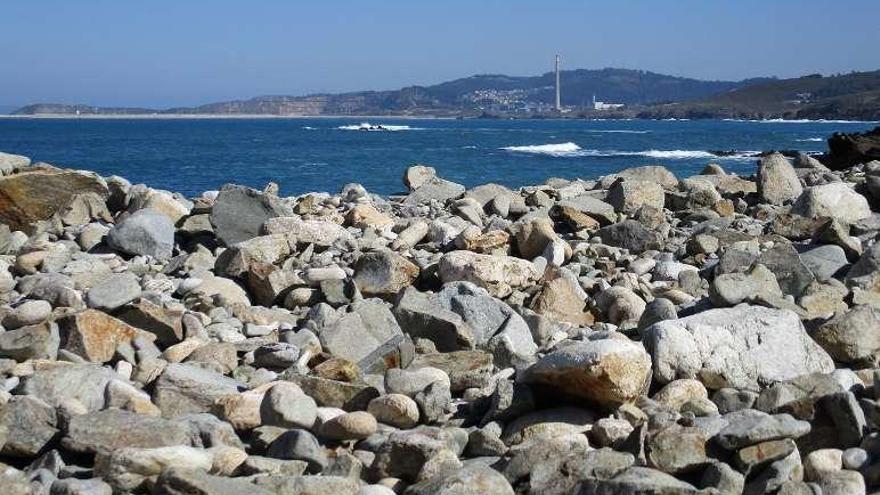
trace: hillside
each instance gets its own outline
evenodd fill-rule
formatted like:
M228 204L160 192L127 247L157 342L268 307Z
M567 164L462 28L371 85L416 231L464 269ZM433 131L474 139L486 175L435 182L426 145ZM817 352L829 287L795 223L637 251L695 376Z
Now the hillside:
M553 87L554 73L536 76L477 75L429 86L415 86L389 91L371 91L300 96L262 96L250 99L213 103L201 106L163 109L123 108L104 108L85 105L40 104L26 106L16 111L18 115L65 114L95 115L108 114L211 114L226 115L247 114L270 115L362 115L366 114L409 115L475 115L486 112L531 114L551 111L555 93ZM706 81L635 70L611 68L598 70L571 70L562 72L563 105L576 108L591 104L594 94L601 100L634 105L642 105L673 101L689 101L752 84L756 81Z
M772 81L741 87L696 101L672 104L657 105L639 110L636 116L655 118L709 118L713 117L759 119L774 118L797 119L837 119L880 120L880 71L874 71L825 77L818 75Z

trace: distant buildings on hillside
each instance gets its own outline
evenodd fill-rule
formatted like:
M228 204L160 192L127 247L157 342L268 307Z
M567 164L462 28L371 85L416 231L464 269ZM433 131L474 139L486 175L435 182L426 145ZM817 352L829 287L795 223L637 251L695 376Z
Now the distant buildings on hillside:
M612 110L624 107L625 105L621 103L610 103L601 101L597 101L595 93L593 94L592 101L593 110L601 111L606 110Z

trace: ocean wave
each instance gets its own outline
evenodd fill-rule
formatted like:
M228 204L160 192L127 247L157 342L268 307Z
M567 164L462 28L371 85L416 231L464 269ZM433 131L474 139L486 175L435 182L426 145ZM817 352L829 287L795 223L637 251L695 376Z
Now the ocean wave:
M801 142L821 142L825 140L826 139L818 137L814 137L812 138L796 139L796 141Z
M736 119L728 118L721 120L731 122L769 123L805 124L874 124L880 122L880 121L852 120L838 119L783 119L779 118L775 119Z
M576 144L572 142L564 143L516 146L511 146L500 148L503 150L513 152L536 154L555 156L585 156L580 153L588 150L584 150Z
M520 153L537 154L556 157L644 157L658 159L676 160L699 159L726 160L742 160L756 158L760 153L756 151L737 151L718 153L702 150L660 150L654 149L634 151L584 149L572 142L564 143L551 143L539 145L511 146L499 148L505 151Z
M586 132L595 133L609 133L630 134L646 134L652 132L647 130L599 130L591 129Z
M345 125L337 127L337 129L342 130L367 131L373 132L392 131L424 130L421 128L417 128L404 125L372 124L368 122L364 122L354 125Z

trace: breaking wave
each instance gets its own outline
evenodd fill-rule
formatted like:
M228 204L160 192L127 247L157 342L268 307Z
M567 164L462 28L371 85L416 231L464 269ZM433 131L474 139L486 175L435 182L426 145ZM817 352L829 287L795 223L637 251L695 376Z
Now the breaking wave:
M405 125L372 124L368 122L364 122L354 125L345 125L337 127L337 129L342 130L367 131L373 132L394 131L422 130L422 128L416 128Z
M836 119L783 119L779 118L775 119L732 119L728 118L721 120L731 122L743 122L766 123L780 123L801 124L810 123L814 124L818 123L821 124L825 123L836 124L870 124L877 123L877 121L854 120Z
M795 141L802 142L821 142L825 140L823 138L815 137L812 138L798 139Z
M552 143L537 145L514 146L502 147L501 150L518 153L536 154L557 157L616 157L637 156L658 159L679 160L696 159L738 160L749 159L759 156L757 151L736 151L717 153L701 150L658 150L654 149L637 151L606 150L584 149L572 142Z
M609 133L630 134L647 134L651 132L647 130L599 130L591 129L586 132L595 133Z

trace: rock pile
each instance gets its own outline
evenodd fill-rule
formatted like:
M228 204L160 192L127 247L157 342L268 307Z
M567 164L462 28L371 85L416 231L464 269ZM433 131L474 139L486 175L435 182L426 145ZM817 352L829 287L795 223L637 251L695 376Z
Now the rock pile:
M281 197L273 183L261 191L233 184L193 198L0 153L0 493L11 494L405 494L860 494L880 486L880 161L832 173L810 157L765 156L753 179L730 175L713 163L699 176L679 180L662 166L634 168L594 180L556 180L515 190L491 183L468 190L425 166L410 167L403 179L409 193L384 199L353 183L338 192Z

